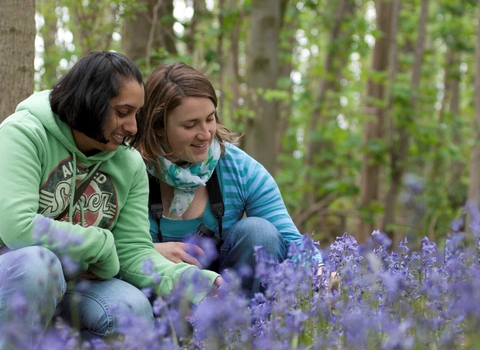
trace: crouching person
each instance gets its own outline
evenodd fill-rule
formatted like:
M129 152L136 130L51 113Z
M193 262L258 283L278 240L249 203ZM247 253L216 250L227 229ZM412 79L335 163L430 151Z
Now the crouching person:
M156 283L155 292L160 295L168 294L185 273L199 269L189 264L174 264L157 253L149 235L148 204L148 182L144 163L139 153L127 144L127 139L137 133L137 115L144 103L144 87L141 73L135 65L123 55L111 52L94 52L84 57L49 90L34 94L19 104L15 112L0 125L0 192L2 196L0 203L0 349L17 348L35 348L56 316L76 325L84 338L107 337L118 332L120 314L126 312L141 318L153 327L154 319L151 305L141 289ZM222 283L219 274L201 271L212 285ZM145 273L144 262L147 258L152 264L152 273ZM205 296L206 292L194 295L194 303Z

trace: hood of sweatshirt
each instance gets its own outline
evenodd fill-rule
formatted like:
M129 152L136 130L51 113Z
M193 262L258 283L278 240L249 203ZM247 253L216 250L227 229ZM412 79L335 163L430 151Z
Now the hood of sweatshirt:
M39 120L46 129L58 140L59 140L72 155L75 160L87 165L92 165L106 160L114 156L117 151L101 151L94 155L88 157L79 150L76 145L74 139L70 126L60 120L58 116L52 112L50 105L49 97L51 90L45 90L32 95L17 106L16 112L23 111L27 111Z

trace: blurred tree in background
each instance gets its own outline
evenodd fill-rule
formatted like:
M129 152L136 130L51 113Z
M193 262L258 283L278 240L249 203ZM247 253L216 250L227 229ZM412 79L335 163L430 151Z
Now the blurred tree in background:
M140 66L146 77L159 63L181 60L197 68L210 78L217 90L220 103L218 110L219 117L231 130L244 134L240 146L265 165L280 185L287 207L300 230L323 242L331 242L335 237L347 232L361 242L374 230L383 230L396 240L407 236L412 244L424 237L439 241L449 232L452 220L465 216L464 207L469 196L474 199L478 196L475 180L480 181L476 164L479 138L479 83L474 74L479 71L478 36L477 0L224 0L71 0L36 0L37 36L35 90L48 88L81 56L93 50L114 50L124 53ZM17 102L25 98L18 93Z
M35 0L12 0L1 4L0 9L0 78L1 82L0 87L0 122L4 120L15 108L19 101L23 100L33 93L34 72L35 36L36 31L35 26Z

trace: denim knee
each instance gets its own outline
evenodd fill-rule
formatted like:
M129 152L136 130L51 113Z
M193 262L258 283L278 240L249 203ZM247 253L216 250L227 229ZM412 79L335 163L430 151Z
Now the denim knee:
M65 292L67 287L61 262L55 253L46 248L39 246L33 246L35 247L23 248L30 251L28 264L26 271L30 279L35 280L40 284L40 288L46 288L48 284L53 287L54 295L60 300Z
M0 257L0 327L3 335L0 339L0 348L4 347L4 342L20 340L15 338L16 332L9 332L15 328L22 327L22 338L23 346L27 348L34 348L40 339L54 315L55 309L66 290L66 283L60 261L54 253L44 247L36 246L31 246L3 253Z
M66 284L61 263L57 256L49 249L39 246L30 246L11 251L0 256L0 269L5 277L2 282L2 288L14 287L18 291L31 303L38 302L39 306L47 302L55 308L56 304L59 302L66 290ZM45 296L48 300L42 300L41 296Z
M232 246L237 245L242 252L253 251L256 246L261 246L272 256L279 261L283 261L286 257L287 250L285 241L275 226L266 219L255 217L248 217L241 220L230 229L226 234L225 240Z
M153 328L154 319L152 307L147 297L142 291L130 284L120 279L113 278L103 281L83 280L76 286L67 292L64 299L59 307L58 315L73 324L79 324L83 339L103 338L113 334L124 333L128 331L123 325L131 326L132 322L138 324L143 324L144 330L147 331L149 327Z
M287 251L287 246L285 241L274 225L267 220L256 217L249 217L239 221L223 235L225 241L220 250L220 269L225 269L232 268L237 271L242 279L242 288L252 296L257 292L261 290L260 282L254 278L256 264L255 251L255 247L262 246L266 252L279 262L283 261L286 257Z

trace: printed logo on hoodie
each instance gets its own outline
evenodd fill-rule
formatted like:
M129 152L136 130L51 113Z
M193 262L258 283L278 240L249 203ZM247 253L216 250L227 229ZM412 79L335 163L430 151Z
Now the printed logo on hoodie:
M110 177L98 170L75 206L72 219L72 224L80 224L85 227L94 226L102 228L110 228L117 214L117 197L114 185ZM77 186L88 174L88 168L82 165L77 163L76 174L73 174L74 168L72 158L69 157L60 162L57 167L53 169L49 175L47 180L40 189L39 208L38 213L49 217L55 217L63 211L66 207L70 205L70 196L74 194L75 189L72 190L72 180L74 179ZM68 213L60 220L68 221Z

